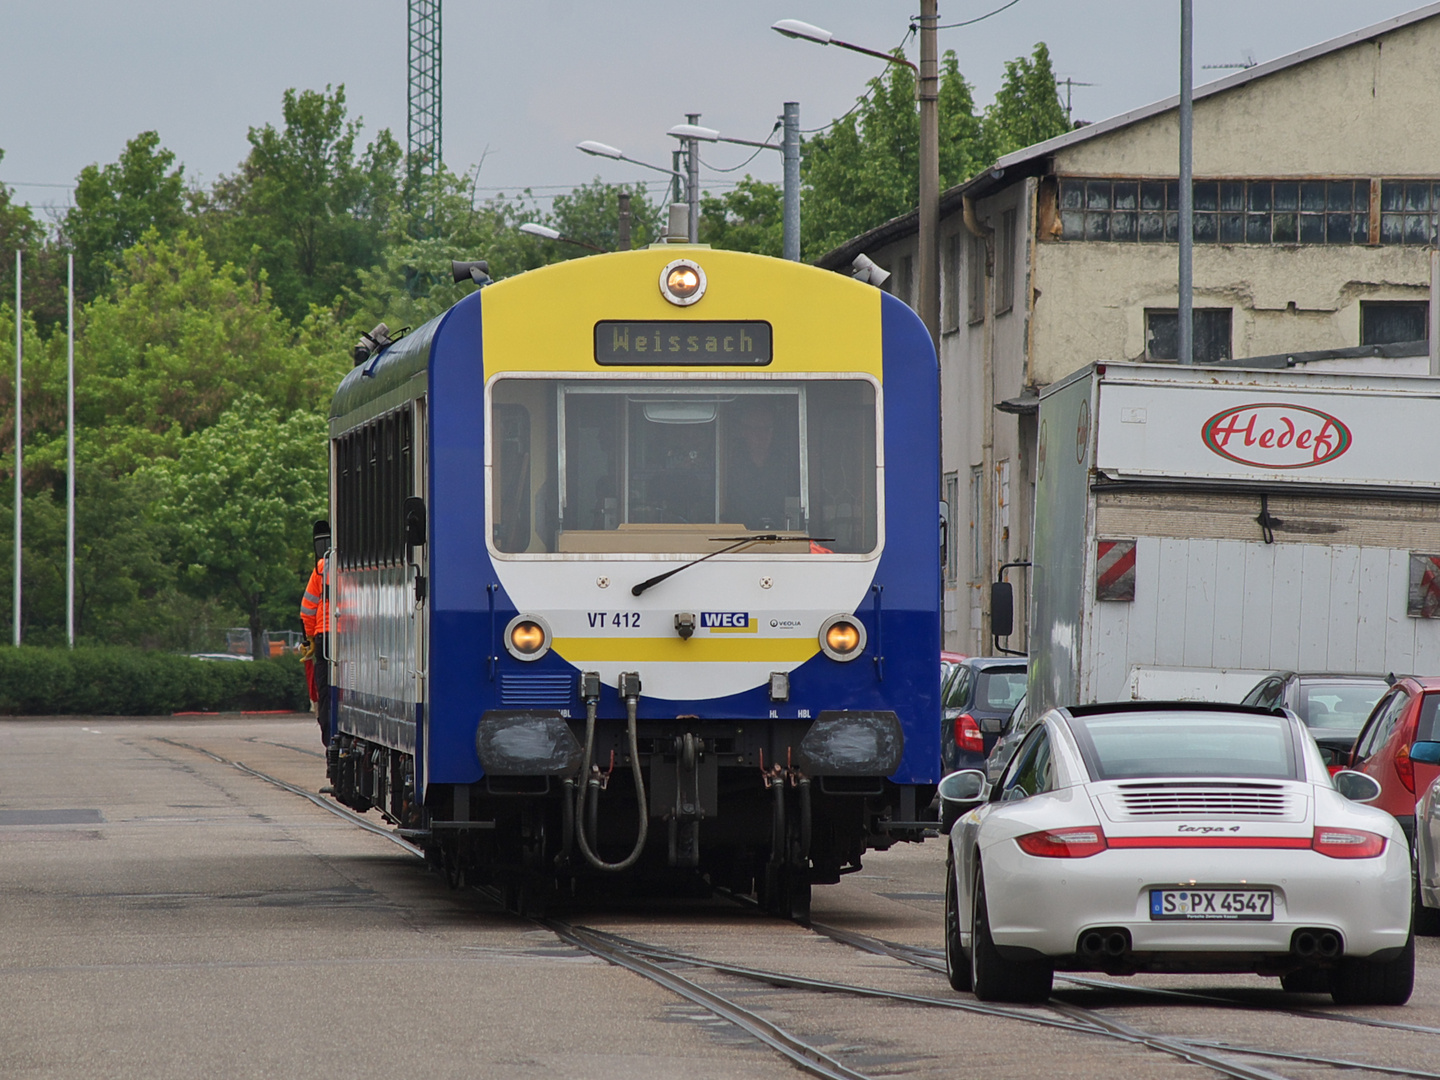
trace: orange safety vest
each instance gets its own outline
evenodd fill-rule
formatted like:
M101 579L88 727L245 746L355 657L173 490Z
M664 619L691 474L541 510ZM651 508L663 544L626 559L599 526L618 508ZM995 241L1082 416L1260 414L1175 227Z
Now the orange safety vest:
M314 638L319 634L331 632L329 606L324 593L325 559L321 558L318 562L310 577L300 608L300 615L306 637Z

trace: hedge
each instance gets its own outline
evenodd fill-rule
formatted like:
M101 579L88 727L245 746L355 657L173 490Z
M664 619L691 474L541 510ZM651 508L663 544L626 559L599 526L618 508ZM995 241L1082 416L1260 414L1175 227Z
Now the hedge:
M178 711L306 710L309 704L302 662L293 656L249 662L200 661L186 656L121 647L80 647L74 648L0 647L0 715L168 715Z

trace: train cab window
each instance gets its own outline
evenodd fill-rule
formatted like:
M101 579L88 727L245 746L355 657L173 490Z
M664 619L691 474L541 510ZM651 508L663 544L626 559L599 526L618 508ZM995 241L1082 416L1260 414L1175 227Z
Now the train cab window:
M492 386L490 497L493 544L498 552L557 553L602 552L672 553L717 551L725 537L774 532L835 538L821 546L798 540L766 548L769 554L869 553L878 536L878 473L876 457L876 401L873 383L857 379L802 380L632 379L580 380L501 379ZM522 431L520 412L529 417Z

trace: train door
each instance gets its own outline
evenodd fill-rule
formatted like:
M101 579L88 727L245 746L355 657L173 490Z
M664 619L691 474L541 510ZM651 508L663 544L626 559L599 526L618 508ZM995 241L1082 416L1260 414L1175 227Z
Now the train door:
M417 545L408 544L408 573L411 599L408 621L408 674L411 681L410 689L418 721L422 719L428 695L428 658L429 572L428 560L429 540L428 473L427 398L416 399L410 412L410 469L409 488L419 503L407 503L407 535L418 525L419 538L424 541Z

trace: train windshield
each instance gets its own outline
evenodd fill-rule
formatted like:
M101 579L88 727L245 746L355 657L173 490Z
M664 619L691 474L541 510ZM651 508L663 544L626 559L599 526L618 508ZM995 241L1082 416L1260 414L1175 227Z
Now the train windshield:
M765 546L766 554L863 554L876 550L879 519L875 387L870 381L856 378L734 380L687 377L679 379L623 379L502 378L492 385L490 402L490 516L493 548L506 553L705 553L725 546L724 538L779 533L796 538Z

